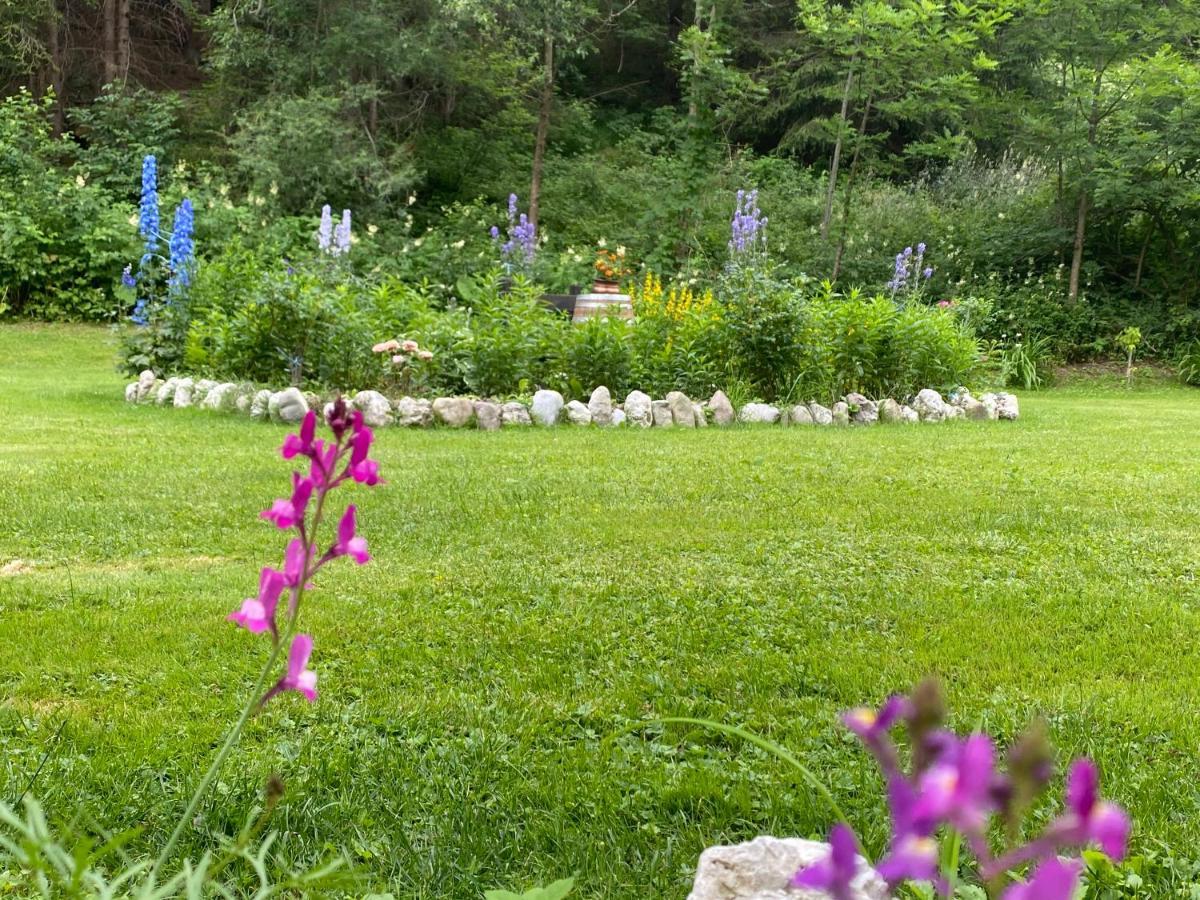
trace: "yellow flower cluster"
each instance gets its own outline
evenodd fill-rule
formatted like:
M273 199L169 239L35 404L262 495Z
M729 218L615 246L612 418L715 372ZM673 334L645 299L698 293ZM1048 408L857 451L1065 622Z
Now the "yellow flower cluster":
M638 315L665 318L678 323L692 313L703 313L712 309L714 298L711 288L698 295L690 286L671 286L665 291L658 274L647 272L641 284L631 286L632 299Z

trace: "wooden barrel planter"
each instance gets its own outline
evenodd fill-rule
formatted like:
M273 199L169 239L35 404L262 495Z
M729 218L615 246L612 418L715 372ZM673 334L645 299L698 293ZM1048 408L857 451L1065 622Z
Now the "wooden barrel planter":
M579 324L593 318L605 316L614 316L624 319L632 319L634 315L630 297L624 294L605 292L582 293L576 297L573 315L573 323Z

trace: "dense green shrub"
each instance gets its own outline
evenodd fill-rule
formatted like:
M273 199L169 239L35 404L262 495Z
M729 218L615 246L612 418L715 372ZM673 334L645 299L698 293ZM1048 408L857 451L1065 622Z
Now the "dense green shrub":
M44 109L24 92L0 100L0 312L10 309L23 315L49 319L113 320L124 312L112 289L136 248L136 232L128 223L134 207L115 202L84 176L59 167L74 158L73 142L53 136Z

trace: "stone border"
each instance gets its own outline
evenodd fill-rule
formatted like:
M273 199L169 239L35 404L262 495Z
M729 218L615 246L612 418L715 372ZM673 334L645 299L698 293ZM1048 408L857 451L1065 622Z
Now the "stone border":
M375 390L359 391L349 400L370 427L475 427L488 432L511 426L568 424L578 426L658 428L724 426L740 423L799 425L867 425L883 422L909 423L946 421L958 418L981 420L1016 420L1019 416L1018 398L1008 393L987 393L976 399L964 388L958 388L946 399L933 389L921 390L907 405L890 398L875 401L854 392L829 407L813 402L785 407L750 402L737 411L723 391L718 391L703 405L676 391L659 400L635 389L620 403L614 403L607 387L596 387L586 404L574 399L567 403L557 391L539 390L528 405L515 401L502 403L465 397L441 397L431 400L405 396L393 401ZM314 393L305 393L294 387L275 392L245 384L179 377L162 380L148 369L125 388L125 401L248 414L251 418L295 424L310 410L322 411L329 401Z

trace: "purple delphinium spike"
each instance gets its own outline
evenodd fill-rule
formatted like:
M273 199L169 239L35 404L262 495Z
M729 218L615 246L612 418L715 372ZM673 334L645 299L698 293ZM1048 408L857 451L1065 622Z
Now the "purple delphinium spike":
M497 225L490 228L490 235L500 254L500 261L510 272L513 268L528 269L535 260L537 248L537 233L536 226L529 218L527 214L518 212L518 198L515 193L509 195L507 209L507 230L503 233Z
M335 228L333 238L333 251L335 255L344 255L349 253L351 248L351 211L345 208L342 213L342 217L339 225Z
M332 248L333 227L331 207L327 204L322 207L321 212L320 223L317 234L318 249L323 252L331 252Z

